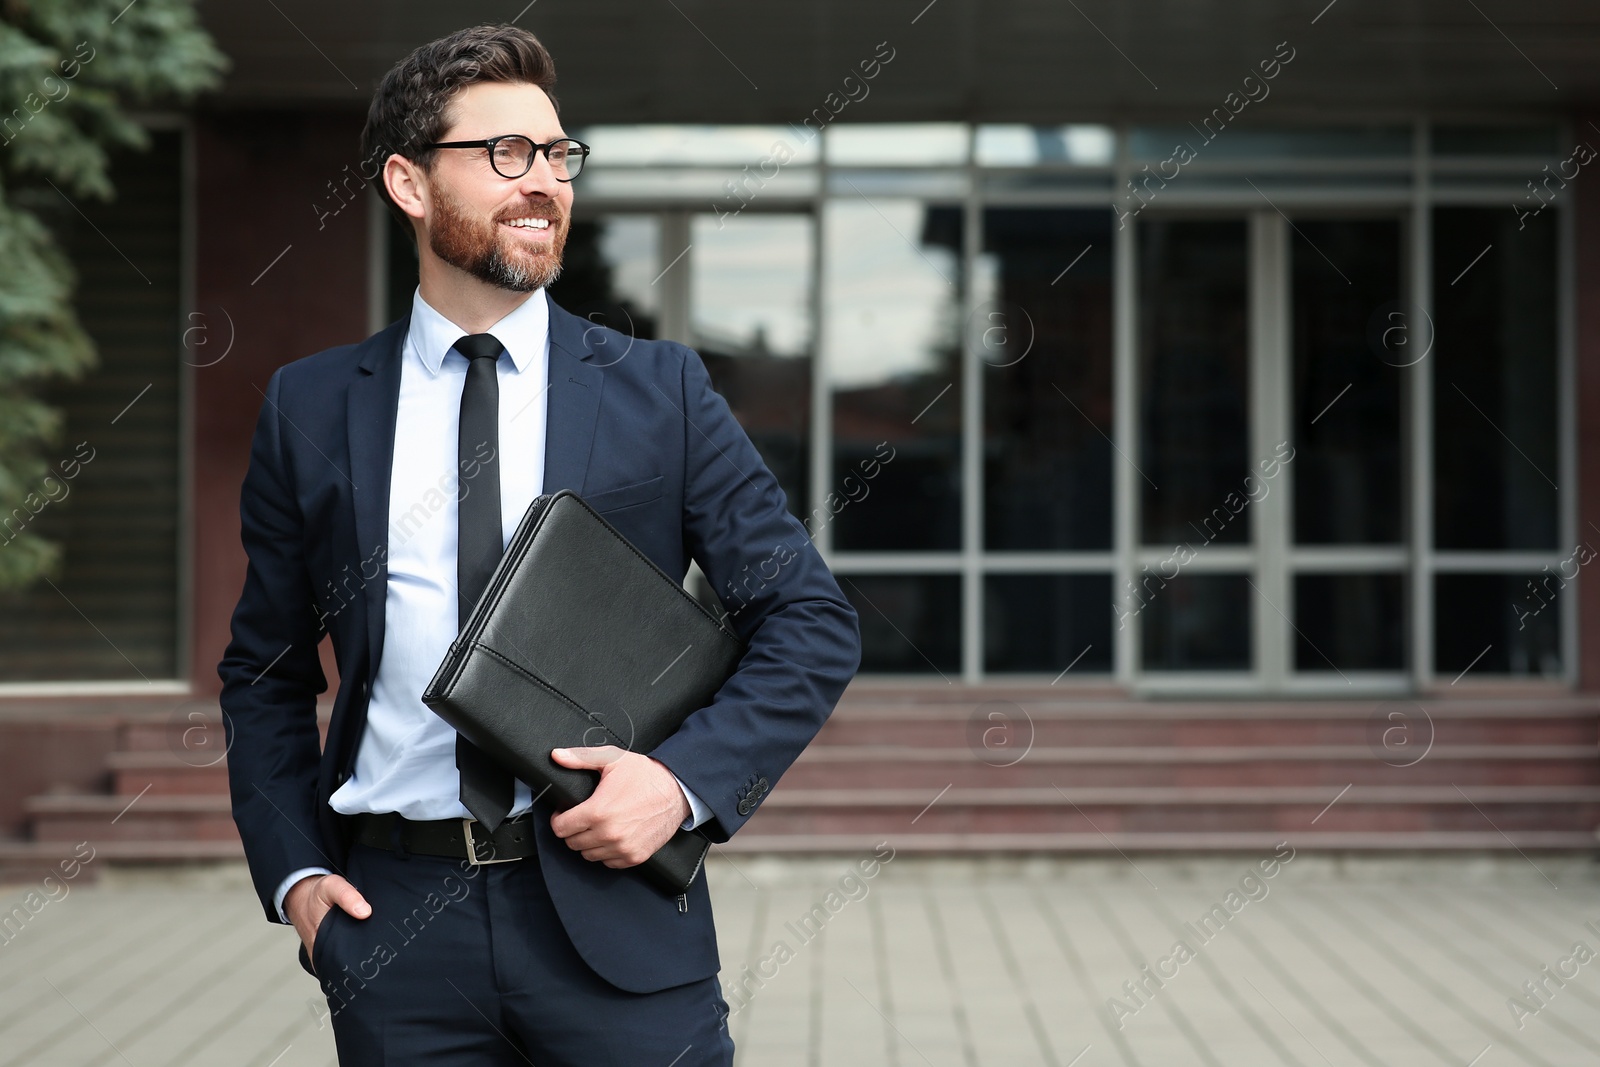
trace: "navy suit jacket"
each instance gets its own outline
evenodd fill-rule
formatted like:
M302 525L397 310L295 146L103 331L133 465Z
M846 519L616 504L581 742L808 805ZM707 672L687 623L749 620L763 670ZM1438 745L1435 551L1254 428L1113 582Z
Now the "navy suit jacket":
M785 508L785 494L710 381L699 355L679 343L633 339L574 316L550 303L549 383L544 493L574 489L666 573L681 581L692 558L699 563L749 649L715 698L651 753L707 803L714 816L698 829L714 843L728 841L821 727L859 665L858 619L799 522ZM327 803L352 770L383 645L389 494L401 361L410 316L364 340L291 362L272 373L256 425L239 507L248 567L220 671L232 806L253 881L269 921L278 922L271 895L288 873L309 865L345 869L348 821ZM626 991L646 992L708 977L720 969L704 872L687 893L687 910L638 874L585 860L550 831L548 807L535 808L538 859L556 909L581 956L604 978ZM315 696L328 688L316 647L330 634L340 679L325 747L320 748Z

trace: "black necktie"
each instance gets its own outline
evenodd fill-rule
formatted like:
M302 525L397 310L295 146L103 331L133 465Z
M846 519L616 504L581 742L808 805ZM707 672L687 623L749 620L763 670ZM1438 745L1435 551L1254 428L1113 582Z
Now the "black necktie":
M470 361L461 398L458 443L458 627L463 626L483 592L503 551L501 504L498 461L498 385L496 364L503 347L491 333L464 336L452 347ZM513 776L463 736L457 734L456 763L460 776L460 800L488 831L498 827L513 804Z

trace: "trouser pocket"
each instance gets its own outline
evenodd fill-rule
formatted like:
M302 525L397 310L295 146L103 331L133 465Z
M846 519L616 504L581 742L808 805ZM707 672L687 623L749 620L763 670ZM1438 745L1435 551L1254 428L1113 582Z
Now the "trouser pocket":
M309 958L302 940L299 950L299 960L303 968L314 977L318 977L321 969L321 963L325 955L324 950L327 937L340 909L337 905L332 905L321 919L314 935L312 950Z

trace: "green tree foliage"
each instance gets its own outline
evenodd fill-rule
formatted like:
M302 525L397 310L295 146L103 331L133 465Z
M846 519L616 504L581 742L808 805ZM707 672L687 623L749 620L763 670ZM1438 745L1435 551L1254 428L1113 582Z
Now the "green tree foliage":
M61 414L38 397L42 384L78 378L96 365L96 354L71 305L75 279L69 262L40 218L28 207L42 196L111 200L115 195L107 168L112 150L148 148L148 135L128 109L177 104L219 84L228 62L199 24L191 0L0 0L0 588L16 587L59 567L58 548L35 534L26 521L42 507L51 466L46 457L59 444Z

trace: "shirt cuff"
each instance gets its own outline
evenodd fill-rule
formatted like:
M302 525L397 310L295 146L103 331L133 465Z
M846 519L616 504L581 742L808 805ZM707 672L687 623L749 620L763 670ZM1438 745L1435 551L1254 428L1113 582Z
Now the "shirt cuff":
M706 804L675 775L673 775L691 808L691 815L681 824L680 829L691 830L706 822L713 814Z
M291 923L283 908L283 903L289 889L301 879L310 875L319 874L329 874L334 873L326 868L318 867L304 867L291 872L279 885L274 894L274 907L283 923Z

